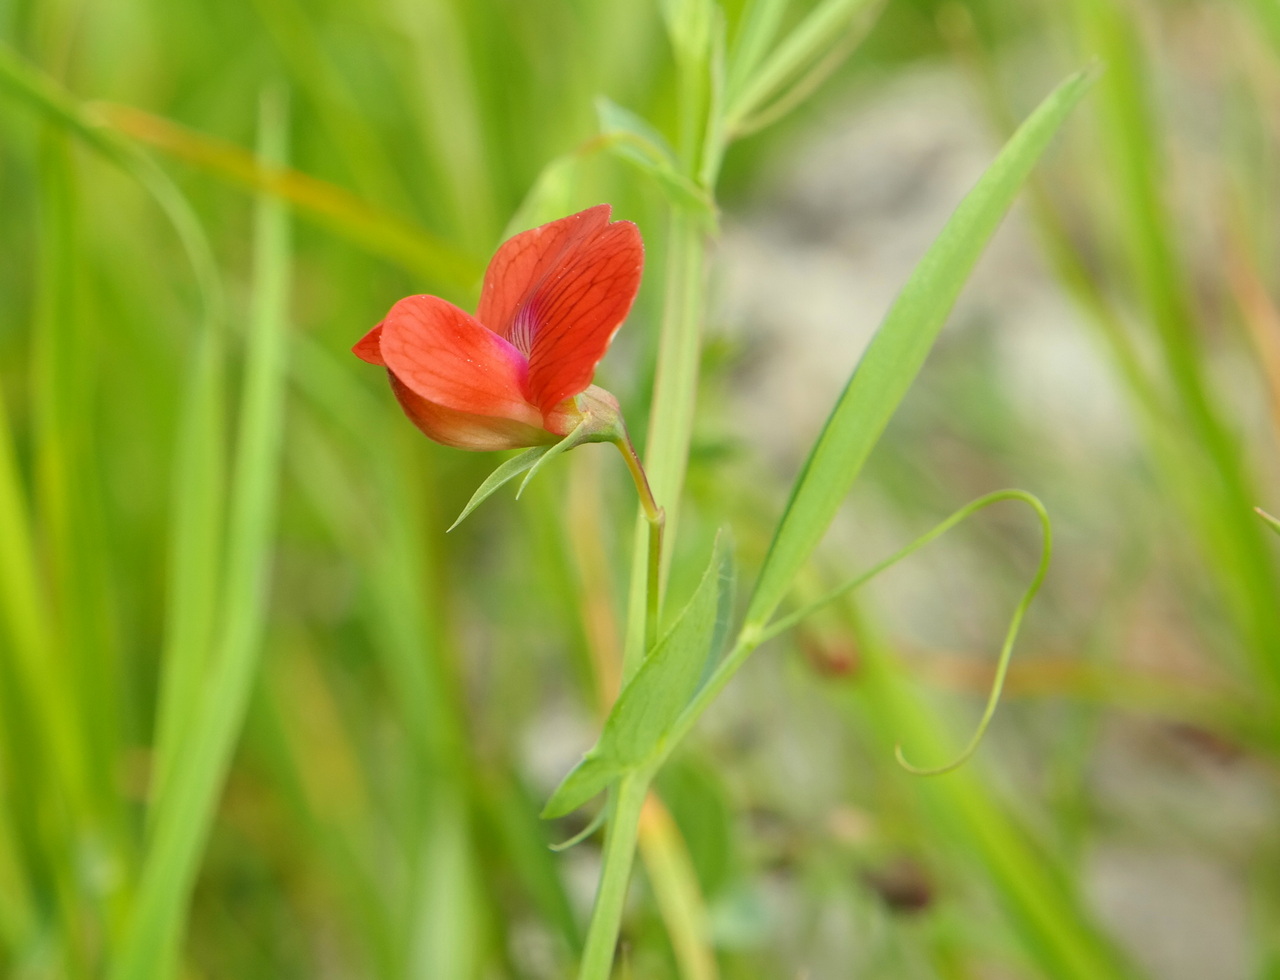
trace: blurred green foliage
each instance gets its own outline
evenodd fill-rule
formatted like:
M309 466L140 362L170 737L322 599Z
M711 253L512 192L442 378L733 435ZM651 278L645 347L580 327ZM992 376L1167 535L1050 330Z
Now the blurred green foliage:
M604 200L642 226L649 258L640 301L600 373L639 434L647 427L665 294L701 292L709 202L695 175L719 170L688 138L690 92L657 3L635 0L92 3L16 0L0 6L0 674L0 975L21 980L103 977L563 977L581 953L600 844L550 851L584 823L537 819L548 794L591 738L622 661L633 508L621 466L589 446L542 472L518 505L499 495L450 536L443 533L495 461L429 445L402 418L379 375L346 352L399 296L427 290L472 307L484 261L506 231ZM1225 869L1242 908L1225 911L1258 977L1280 970L1280 857L1275 839L1200 819L1228 780L1243 785L1268 828L1280 813L1280 581L1275 538L1251 508L1277 509L1277 430L1257 405L1280 404L1277 303L1280 16L1275 0L888 1L856 53L783 121L744 138L724 159L721 203L729 216L767 203L771 163L831 112L927 65L947 64L986 108L994 143L1066 72L1098 56L1105 74L1028 203L1048 266L1122 390L1135 445L1089 471L1051 453L1043 421L1010 412L979 330L936 354L872 461L851 509L873 504L915 535L970 497L1013 481L1036 492L1067 527L1052 576L989 749L959 774L921 781L892 764L900 738L913 758L946 758L987 680L963 658L911 649L872 596L832 607L762 652L735 683L733 703L695 734L657 783L673 821L659 855L688 861L709 921L711 964L678 947L659 861L635 883L623 935L630 975L933 977L1158 975L1159 962L1098 894L1117 840L1150 854L1191 852ZM718 526L732 526L744 579L754 579L794 474L773 470L724 415L744 350L713 318L702 368L669 609L691 596ZM1026 580L1033 530L986 519L963 537L998 605ZM1150 803L1127 811L1099 774L1128 750L1154 772ZM724 3L729 45L743 45L742 25L776 7L780 39L821 4ZM792 596L801 605L856 571L834 550L821 552ZM659 485L678 492L687 454L677 437L657 446ZM955 643L995 645L998 615ZM930 451L950 439L965 446L956 463Z

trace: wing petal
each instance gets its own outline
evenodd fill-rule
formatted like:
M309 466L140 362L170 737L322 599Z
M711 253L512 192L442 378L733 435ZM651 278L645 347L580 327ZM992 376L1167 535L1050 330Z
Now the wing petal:
M541 414L527 397L527 362L520 352L459 308L438 297L422 295L409 297L396 302L382 324L379 352L389 370L412 392L437 406L475 415L505 418L542 428Z

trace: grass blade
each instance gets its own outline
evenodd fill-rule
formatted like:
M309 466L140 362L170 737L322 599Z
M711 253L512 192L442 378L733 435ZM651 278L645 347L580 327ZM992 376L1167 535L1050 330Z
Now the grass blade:
M144 863L136 904L118 957L109 975L116 980L153 980L174 975L187 904L252 687L264 629L282 432L289 255L289 230L284 204L266 195L258 203L255 239L254 275L245 382L230 503L229 540L220 619L221 632L203 702L182 744L181 758L155 804L157 812ZM283 109L278 100L263 99L262 157L273 162L283 157L285 134Z
M119 131L227 181L256 192L272 194L301 208L334 232L372 253L384 257L446 290L468 290L480 276L483 264L476 258L460 251L410 221L376 207L343 188L294 169L263 167L258 159L241 147L186 128L161 117L130 106L96 102L92 108Z

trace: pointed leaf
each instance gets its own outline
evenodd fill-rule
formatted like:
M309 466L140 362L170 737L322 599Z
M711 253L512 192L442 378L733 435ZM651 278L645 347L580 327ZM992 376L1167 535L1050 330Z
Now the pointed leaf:
M737 123L761 109L784 89L786 85L807 72L811 66L823 60L826 53L840 42L841 37L857 17L873 6L874 0L825 0L811 11L763 61L758 67L743 76L740 91L735 92L727 114L730 128L736 128Z
M672 627L646 659L630 682L625 686L606 721L600 739L556 790L542 813L545 818L559 817L577 808L610 785L622 773L645 766L663 755L666 737L704 679L710 662L717 652L726 632L732 577L730 557L718 539L709 564L696 591Z
M554 447L545 445L531 448L512 458L505 461L490 474L475 492L458 517L447 531L452 531L481 503L506 483L532 467Z
M589 421L584 419L566 436L558 442L547 448L535 461L516 492L517 500L522 495L529 482L545 463L562 453L581 444L590 438L590 426Z
M1059 85L1017 131L956 211L916 268L869 345L810 454L777 529L747 611L745 630L762 630L792 584L793 578L818 544L879 437L922 366L972 268L1045 147L1092 82L1092 72L1080 72Z
M652 164L664 164L673 168L678 164L676 154L661 133L643 117L603 96L598 96L595 101L600 132L605 135L628 134L637 138L632 152Z
M701 216L713 224L715 219L715 207L710 195L679 170L675 153L662 135L645 119L604 97L595 100L601 134L609 139L607 146L609 152L630 164L655 181L667 195L671 202Z
M586 754L555 790L541 813L542 819L554 819L568 814L608 788L622 773L626 768L614 760L595 754L598 750L594 749Z

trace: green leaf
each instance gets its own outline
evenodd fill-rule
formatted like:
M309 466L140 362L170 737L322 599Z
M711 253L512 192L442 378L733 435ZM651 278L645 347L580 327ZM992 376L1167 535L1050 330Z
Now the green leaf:
M837 35L820 57L816 58L785 88L773 95L767 104L759 104L746 115L735 116L731 123L731 138L739 139L765 128L787 115L805 101L832 76L862 42L874 27L882 2L878 0L871 5L861 7L849 25Z
M711 560L692 598L669 630L622 691L607 719L598 742L553 793L543 812L544 819L566 815L602 791L624 772L641 768L663 756L667 736L701 684L727 630L732 591L732 560L717 538Z
M708 220L712 226L706 230L713 231L716 211L711 195L679 170L676 154L662 135L647 120L604 97L599 97L596 101L600 132L607 140L607 150L655 181L666 194L671 202Z
M608 788L627 768L611 757L593 754L599 750L598 744L569 773L554 792L541 813L542 819L554 819L568 814Z
M626 134L635 138L635 144L629 148L630 152L651 164L664 165L673 169L678 165L677 156L663 135L643 117L603 96L598 96L595 102L600 132L605 135Z
M568 435L549 447L535 461L516 492L517 499L520 497L531 480L541 468L545 464L560 454L576 447L595 438L590 418L584 418Z
M460 514L447 531L452 531L465 520L476 507L505 484L536 465L553 447L548 445L544 445L531 448L499 465L482 483L472 496Z
M781 93L787 84L803 76L833 48L839 45L841 38L859 16L875 5L875 0L826 0L809 13L765 59L763 63L744 74L740 68L741 83L739 90L731 92L731 101L727 114L728 128L734 131L742 120L752 115ZM776 12L765 10L761 15L768 30L776 29ZM751 57L758 57L758 51L751 51Z
M530 481L543 465L560 454L589 441L599 441L599 432L593 429L589 419L584 419L568 435L551 445L536 446L506 461L491 473L473 495L448 531L452 531L481 503L506 483L528 470L516 494L518 500Z
M792 492L792 496L777 529L747 611L745 631L762 630L785 595L796 574L818 544L877 441L922 366L972 268L1046 146L1092 82L1092 71L1074 74L1053 91L1014 135L958 208L908 280L867 349L814 446Z

